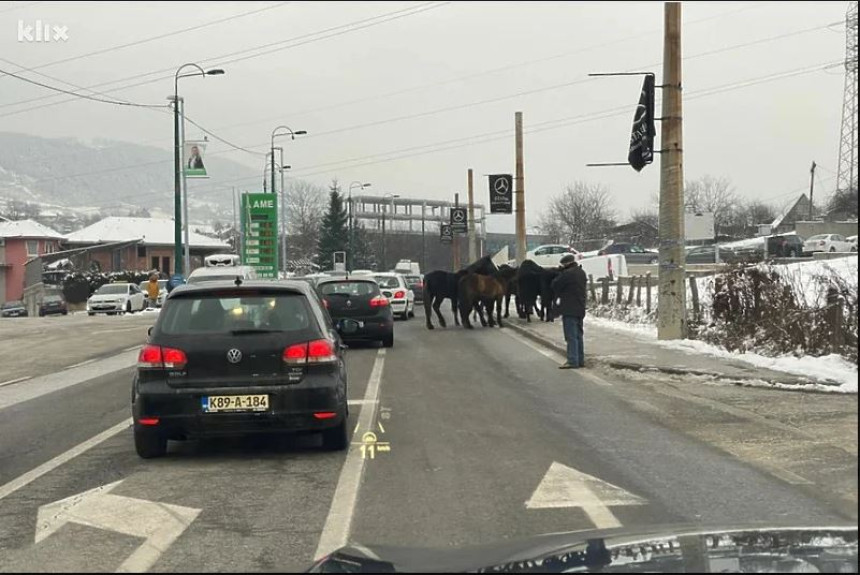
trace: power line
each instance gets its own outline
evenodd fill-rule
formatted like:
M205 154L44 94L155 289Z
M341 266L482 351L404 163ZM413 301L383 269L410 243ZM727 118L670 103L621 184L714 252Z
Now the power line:
M242 151L255 156L267 156L267 154L254 151L232 143L209 130L205 128L186 115L184 115L184 119L208 135L238 151Z
M0 11L0 13L4 13L32 6L41 3L42 0L24 3L19 3L13 6L8 7Z
M221 60L229 57L256 51L276 45L282 45L278 49L251 55L243 60L272 53L276 51L285 50L346 34L431 10L445 5L450 2L427 2L420 5L394 11L299 36L278 42L266 44L202 60L199 62L218 62L221 66ZM91 85L87 89L97 88L170 72L171 74L106 90L106 92L120 91L149 84L165 79L173 77L174 68L167 68ZM62 104L73 100L61 100L1 114L0 117L4 117ZM44 100L45 96L0 105L0 108L19 105ZM226 60L227 63L239 60Z

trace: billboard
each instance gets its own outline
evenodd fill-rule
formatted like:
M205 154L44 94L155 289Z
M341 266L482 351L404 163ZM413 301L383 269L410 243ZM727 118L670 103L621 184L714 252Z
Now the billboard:
M242 197L242 204L241 217L243 240L242 260L244 264L255 268L259 278L278 279L278 236L277 195L268 193L244 193Z

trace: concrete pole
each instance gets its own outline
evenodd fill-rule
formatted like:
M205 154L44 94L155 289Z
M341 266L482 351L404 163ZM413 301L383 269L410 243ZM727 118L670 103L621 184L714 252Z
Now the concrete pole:
M660 239L659 268L658 340L682 339L686 337L686 288L685 275L683 174L682 151L682 104L681 3L668 1L664 6L664 45L661 156L659 235Z
M475 218L474 203L473 180L473 171L470 167L468 171L468 253L470 262L474 262L477 258L476 251Z
M460 258L459 235L456 231L453 234L452 248L453 256L453 271L456 272L461 268ZM455 193L455 207L459 207L459 193ZM450 214L449 210L449 222L451 221Z
M523 150L522 112L515 112L516 148L516 224L517 246L516 261L519 266L525 259L527 249L526 236L525 201L524 179Z
M809 201L808 220L813 222L814 216L814 205L813 201L814 191L814 180L815 172L817 165L814 160L811 165L810 174L810 182ZM776 233L776 230L772 230L773 233Z

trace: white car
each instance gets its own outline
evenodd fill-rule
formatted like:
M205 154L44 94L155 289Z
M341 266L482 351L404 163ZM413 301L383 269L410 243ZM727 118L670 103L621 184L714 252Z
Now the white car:
M568 254L572 254L576 256L578 260L582 259L582 255L576 250L566 245L558 244L541 245L526 253L526 258L535 262L543 267L554 268L559 266L561 258Z
M849 242L844 236L837 234L820 234L808 238L804 243L803 249L804 253L824 252L851 252L857 250L856 244Z
M403 275L392 273L386 273L382 274L376 274L372 276L379 286L382 295L389 299L392 310L394 314L404 320L407 320L415 315L415 297L414 293L408 286Z
M120 314L142 311L145 307L146 297L137 284L129 283L112 283L102 285L87 301L87 312L91 317L97 313Z
M215 281L230 281L240 277L245 280L257 279L256 269L248 266L217 266L213 267L203 267L193 270L188 276L187 284L197 284L202 282Z
M851 251L856 252L858 251L858 237L857 235L853 235L846 238L846 239L852 246Z

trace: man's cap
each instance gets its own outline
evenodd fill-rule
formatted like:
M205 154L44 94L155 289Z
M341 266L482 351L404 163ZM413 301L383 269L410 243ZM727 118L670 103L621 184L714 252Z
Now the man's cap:
M568 255L563 256L560 261L560 264L564 266L568 266L576 262L576 260L575 256L571 254L566 254Z

